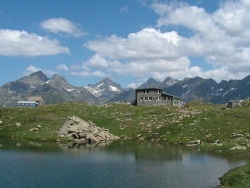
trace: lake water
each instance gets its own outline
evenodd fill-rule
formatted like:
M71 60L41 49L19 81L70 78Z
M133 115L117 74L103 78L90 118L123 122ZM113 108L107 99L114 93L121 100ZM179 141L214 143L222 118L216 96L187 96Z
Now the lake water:
M199 188L214 187L219 184L218 178L231 169L237 166L245 164L249 157L246 155L226 155L222 153L204 153L191 149L177 145L159 144L148 144L114 142L107 146L97 147L78 145L61 145L44 143L26 142L2 142L0 146L0 187L61 187L95 187L130 187L143 187L158 188L163 187L180 188L184 187Z

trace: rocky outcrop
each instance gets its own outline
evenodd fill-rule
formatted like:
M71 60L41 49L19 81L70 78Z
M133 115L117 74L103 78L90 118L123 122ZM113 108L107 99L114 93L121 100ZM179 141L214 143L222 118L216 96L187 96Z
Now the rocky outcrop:
M69 141L73 141L77 143L90 143L103 142L115 140L119 139L119 137L112 135L114 134L109 133L108 129L101 128L97 126L92 122L87 122L78 117L74 116L73 117L69 117L61 128L58 132L59 137L58 141L66 140Z

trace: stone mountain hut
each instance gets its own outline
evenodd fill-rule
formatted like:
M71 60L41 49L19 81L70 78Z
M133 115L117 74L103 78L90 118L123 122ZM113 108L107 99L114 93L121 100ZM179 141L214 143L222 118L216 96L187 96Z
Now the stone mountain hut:
M150 105L171 105L180 106L184 105L183 100L182 98L178 97L168 94L164 93L162 89L160 88L139 88L141 89L136 89L135 94L136 95L135 98L136 98L135 105L139 106Z

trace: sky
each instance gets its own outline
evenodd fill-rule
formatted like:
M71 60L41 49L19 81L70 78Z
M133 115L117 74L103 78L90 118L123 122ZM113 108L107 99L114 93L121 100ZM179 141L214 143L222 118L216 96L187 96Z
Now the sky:
M72 86L85 86L89 84L94 84L106 77L110 78L125 88L130 87L134 88L152 77L161 81L168 77L179 80L189 77L211 78L217 81L243 78L250 74L250 0L244 0L117 0L76 0L72 1L66 0L44 0L40 1L28 0L9 0L0 2L0 86L11 81L17 80L34 72L41 70L50 78L55 74L65 77Z

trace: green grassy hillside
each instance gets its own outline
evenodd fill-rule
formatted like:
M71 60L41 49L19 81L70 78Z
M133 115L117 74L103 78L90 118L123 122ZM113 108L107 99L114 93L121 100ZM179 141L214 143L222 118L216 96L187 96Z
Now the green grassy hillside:
M129 139L141 141L158 142L163 142L186 143L193 140L201 140L204 144L198 147L202 148L208 147L213 150L220 149L228 149L236 145L247 146L250 135L249 123L250 117L250 109L248 101L243 106L233 109L227 109L221 106L198 102L192 102L185 108L180 108L172 106L153 106L141 107L124 104L112 104L100 106L91 106L80 103L69 103L54 105L47 105L36 108L0 108L0 138L15 138L46 141L55 141L57 138L57 131L64 123L68 116L77 116L85 120L94 122L97 126L107 128L114 134L121 137L121 139ZM37 131L28 131L40 125L42 127ZM222 144L216 145L212 144L217 140Z

